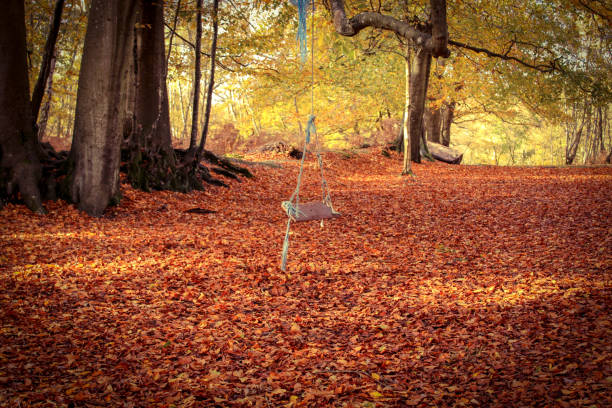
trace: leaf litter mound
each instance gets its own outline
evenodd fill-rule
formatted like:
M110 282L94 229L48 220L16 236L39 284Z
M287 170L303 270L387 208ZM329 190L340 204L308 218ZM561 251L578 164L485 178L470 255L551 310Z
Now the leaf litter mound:
M299 164L285 159L281 168L254 166L255 180L189 194L167 192L143 193L124 186L124 201L98 219L88 217L62 202L47 202L48 216L34 216L22 206L8 205L0 213L0 406L39 407L140 407L257 406L261 407L526 406L612 406L612 284L612 170L608 168L523 168L456 166L429 163L414 166L417 178L398 177L399 157L385 158L374 149L357 155L325 153L326 175L336 207L344 216L321 226L316 222L292 224L288 274L278 269L286 219L279 204L293 193ZM320 181L314 160L307 160L301 197L310 200L320 197ZM203 207L216 213L191 214L186 210ZM254 155L251 160L270 158Z

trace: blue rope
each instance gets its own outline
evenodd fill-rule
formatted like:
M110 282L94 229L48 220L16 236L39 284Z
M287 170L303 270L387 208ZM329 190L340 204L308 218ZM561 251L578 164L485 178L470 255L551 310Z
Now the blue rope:
M288 201L284 201L282 205L288 215L288 219L282 252L281 270L286 272L287 261L289 246L290 227L292 218L297 218L300 212L299 207L299 195L304 165L304 159L307 153L307 149L311 139L311 133L317 135L316 128L314 123L315 117L313 113L314 109L314 51L312 57L312 65L311 79L312 83L311 90L311 112L306 126L304 147L300 165L296 189ZM308 54L307 45L307 7L310 5L313 11L313 35L314 33L314 0L290 0L294 6L297 2L299 17L299 22L297 36L300 46L300 52L302 64L306 62ZM314 34L312 37L312 50L314 50ZM317 155L319 159L319 164L321 164L320 155L317 148Z
M312 129L312 133L316 133L316 128L314 123L315 117L315 116L311 114L308 119L308 120L306 128L306 144L310 143L310 139L311 131Z
M301 59L302 63L305 63L307 59L307 20L306 22L307 14L307 7L311 0L297 0L298 11L299 17L299 23L298 27L297 36L300 47L300 51Z

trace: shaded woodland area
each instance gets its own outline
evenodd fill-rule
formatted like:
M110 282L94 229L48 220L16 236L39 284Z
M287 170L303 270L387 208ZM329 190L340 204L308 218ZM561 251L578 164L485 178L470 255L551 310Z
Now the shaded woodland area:
M6 0L0 20L0 407L59 407L403 407L612 406L612 284L612 142L610 108L612 101L612 8L600 0L408 1L316 0Z

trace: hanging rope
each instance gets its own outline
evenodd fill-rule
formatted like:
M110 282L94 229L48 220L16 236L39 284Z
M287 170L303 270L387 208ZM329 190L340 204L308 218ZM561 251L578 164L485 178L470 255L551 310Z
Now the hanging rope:
M304 165L304 161L310 141L311 130L316 136L316 128L314 124L315 117L314 114L314 20L314 0L311 0L312 16L312 22L311 37L312 41L311 50L311 111L306 128L303 152L301 159L296 189L288 201L283 202L282 205L288 215L288 218L282 253L281 271L286 271L287 260L289 247L289 241L290 229L292 218L297 218L299 211L299 194ZM307 56L307 34L306 30L307 24L306 20L308 0L297 0L299 20L297 36L300 46L300 52L302 63L306 62Z
M297 34L298 42L299 42L301 59L302 63L305 63L307 59L307 24L306 20L307 16L307 9L309 0L297 0L297 2L299 21ZM314 10L314 3L313 5L313 12Z
M283 246L281 267L282 271L286 271L287 261L289 246L290 227L293 219L297 220L299 216L303 214L300 210L299 201L299 196L304 167L304 160L307 154L309 146L311 142L311 137L314 133L315 139L315 151L321 176L322 201L335 216L340 215L333 208L330 195L324 175L322 157L320 153L320 147L318 135L315 124L314 105L314 61L315 57L314 52L314 27L315 22L314 7L314 0L309 4L312 9L311 50L311 108L305 132L305 139L303 153L301 159L296 188L288 201L283 201L282 206L285 210L288 216L286 231ZM305 62L307 53L306 45L307 41L306 36L306 13L309 0L297 0L299 16L298 38L300 43L300 51L303 63ZM323 226L323 219L321 219L321 226ZM296 0L290 0L295 4Z

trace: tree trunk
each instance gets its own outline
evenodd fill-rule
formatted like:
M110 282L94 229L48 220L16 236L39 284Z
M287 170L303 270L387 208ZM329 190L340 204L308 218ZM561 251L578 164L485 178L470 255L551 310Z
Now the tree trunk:
M431 53L422 48L417 48L412 54L410 85L410 106L409 117L410 131L411 153L411 160L420 164L420 158L421 137L423 130L423 115L425 103L431 59Z
M61 22L61 18L64 6L64 0L57 0L55 6L53 18L50 27L49 34L46 41L43 58L38 78L33 91L32 100L32 115L34 123L37 121L40 107L43 97L45 86L47 83L49 76L53 74L51 68L52 64L52 60L55 60L55 47Z
M424 119L424 125L426 130L427 136L427 140L436 143L441 144L441 113L439 108L429 108L425 110Z
M138 38L137 34L138 28L135 26L130 32L129 54L125 56L127 59L124 71L126 74L122 85L125 89L121 94L123 95L120 102L118 123L121 134L121 149L127 149L132 139L132 136L135 130L135 104L137 85L138 61ZM141 12L140 7L135 7L135 12L134 21L138 21Z
M198 130L198 118L199 110L200 90L201 68L201 45L202 27L201 23L202 7L202 0L197 0L196 29L195 54L194 83L193 91L192 124L190 138L189 150L192 151L196 148L197 144Z
M68 178L70 185L70 195L73 202L77 203L78 208L94 216L101 216L106 206L118 202L119 196L120 128L118 122L120 105L123 98L127 97L127 87L125 83L129 68L128 60L132 50L132 36L136 2L132 0L93 0L91 4L82 58L77 97L73 142L71 150L70 163L72 171Z
M147 191L154 189L175 189L176 160L172 146L166 78L166 60L164 34L163 4L155 0L140 0L140 19L137 32L136 71L135 114L134 129L130 143L130 160L127 178L134 187Z
M178 21L179 14L181 6L181 0L178 0L174 17L173 24L170 35L167 55L166 60L166 69L170 61L169 60L171 55L173 43L173 39L175 34ZM167 69L166 70L166 80L167 78Z
M447 7L446 0L430 0L430 20L432 24L432 55L437 58L438 57L448 58L450 56L450 52L447 47L448 45L448 31L446 9Z
M213 0L212 23L213 21L213 36L211 45L210 60L210 75L208 83L206 106L206 108L202 134L197 157L201 156L205 146L209 126L213 92L216 61L216 56L218 32L218 12L219 0Z
M451 127L454 117L456 103L453 101L449 103L445 102L442 108L441 117L441 144L447 147L450 145L451 131Z
M409 129L409 122L410 92L411 86L410 88L411 75L410 77L411 67L410 65L411 61L411 56L410 47L407 47L407 54L405 58L405 101L402 122L402 128L403 132L402 137L403 159L402 175L413 174L411 166L410 154L411 150L411 145Z
M53 94L53 74L55 69L56 61L56 56L52 55L50 67L49 74L47 81L46 90L47 98L43 106L42 111L38 125L38 129L37 136L39 142L42 141L45 135Z
M13 199L19 194L28 208L37 213L44 213L38 184L41 178L41 168L37 150L37 143L32 115L32 107L29 95L28 68L27 64L24 2L19 0L8 0L4 5L0 18L0 87L0 207L5 199Z
M182 90L182 86L179 79L177 77L177 85L180 103L181 112L183 121L182 131L179 138L181 145L185 139L186 141L187 136L188 116L188 112L190 108L190 100L187 104L187 108L185 108L184 100Z
M575 159L581 139L587 117L587 112L590 108L586 99L584 102L584 106L580 107L578 102L573 105L571 122L566 125L566 149L565 160L567 165L571 165ZM581 118L579 119L580 114L581 114Z

